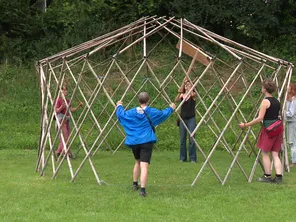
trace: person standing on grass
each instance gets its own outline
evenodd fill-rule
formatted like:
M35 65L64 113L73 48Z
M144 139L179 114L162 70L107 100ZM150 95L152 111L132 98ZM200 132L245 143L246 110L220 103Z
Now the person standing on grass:
M286 104L286 116L288 132L288 142L291 149L291 158L292 164L291 162L290 166L296 166L296 88L295 84L291 83L290 83L288 88L288 92Z
M175 102L177 102L185 100L181 107L181 115L180 115L185 124L186 125L184 125L182 121L178 120L178 124L180 129L180 162L186 162L187 160L187 147L186 149L187 131L185 127L186 126L189 130L191 132L193 132L196 126L195 109L196 101L196 92L193 90L190 94L189 92L192 87L192 85L189 80L185 77L181 86L178 91L178 95L176 97ZM189 158L191 163L196 163L197 158L196 155L196 146L192 137L191 138L189 134Z
M72 112L75 112L78 108L83 106L83 105L82 101L81 103L80 101L78 106L74 108L72 108L70 101L66 98L67 94L67 88L64 84L61 89L60 95L55 104L55 112L56 110L58 120L61 126L61 130L60 141L57 151L57 156L59 156L63 153L65 152L64 146L62 140L62 133L66 144L67 143L70 133L70 121L69 110ZM72 155L70 151L68 151L68 154L71 159ZM70 107L66 114L66 112L67 108L67 104ZM63 94L66 101L64 101L62 94Z
M140 195L144 197L147 195L146 190L146 185L148 177L148 169L150 162L152 154L152 149L154 144L157 140L154 127L158 125L164 121L173 113L176 105L172 103L168 108L161 110L156 109L148 106L149 100L149 96L147 92L141 92L138 96L139 106L126 111L124 109L122 100L117 102L116 113L119 123L123 126L126 136L125 144L132 149L133 154L135 159L135 163L133 171L133 190L135 191L139 189L138 181L140 176L141 189L140 190Z
M282 182L282 166L281 161L279 157L279 153L281 149L281 146L283 138L283 131L277 136L273 138L269 138L267 133L266 128L278 120L281 105L279 101L274 97L273 98L272 93L276 91L276 85L274 81L267 79L262 82L262 92L265 97L261 103L259 112L258 117L250 122L246 123L240 123L238 127L243 128L249 127L262 121L263 121L263 125L261 131L257 145L262 151L262 155L264 168L264 175L257 180L260 182L266 182L270 183L271 182L279 184L283 183ZM271 179L271 166L270 153L271 153L276 173L276 177L273 179Z

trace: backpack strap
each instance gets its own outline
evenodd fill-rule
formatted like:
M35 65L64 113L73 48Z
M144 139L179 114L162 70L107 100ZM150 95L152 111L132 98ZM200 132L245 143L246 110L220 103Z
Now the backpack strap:
M155 128L152 124L152 122L150 118L147 114L143 108L142 109L145 115L148 120L153 131L155 134Z

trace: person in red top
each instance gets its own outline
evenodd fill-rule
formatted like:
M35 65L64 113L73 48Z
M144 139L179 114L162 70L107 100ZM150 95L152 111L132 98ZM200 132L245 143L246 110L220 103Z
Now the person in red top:
M78 109L78 108L83 106L83 104L81 101L77 107L73 108L72 107L70 101L66 98L67 94L67 88L64 84L61 89L61 92L59 97L56 101L55 108L55 110L57 114L58 121L60 122L61 126L61 133L63 133L63 138L64 136L65 143L67 143L70 133L70 120L69 111L74 112ZM58 156L65 151L62 140L62 138L60 135L60 142L57 151L57 156ZM72 155L70 151L69 150L68 154L71 159ZM69 106L69 109L67 113L66 114L67 109L67 105ZM66 101L64 100L62 94L63 94ZM64 117L65 115L65 119Z

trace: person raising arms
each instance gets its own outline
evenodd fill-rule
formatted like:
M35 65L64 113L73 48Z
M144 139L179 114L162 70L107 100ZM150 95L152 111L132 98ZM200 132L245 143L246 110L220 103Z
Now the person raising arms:
M122 100L117 102L116 113L119 122L123 127L126 134L126 138L125 143L128 147L132 149L135 161L133 172L133 190L135 191L139 189L138 181L140 177L141 185L140 196L144 197L147 195L146 190L146 186L148 178L148 170L151 159L153 146L157 141L155 131L155 127L166 120L170 115L172 115L176 107L174 103L170 104L170 106L162 110L159 110L148 106L149 102L149 96L147 92L141 92L138 96L139 106L126 111L124 109Z
M195 90L192 90L190 94L189 92L192 87L192 85L189 80L185 77L181 86L178 91L178 94L175 99L175 102L179 102L184 100L184 102L181 107L181 113L180 115L184 123L183 125L182 121L178 120L178 123L180 131L180 162L186 162L187 160L187 150L186 146L187 136L187 131L185 127L185 126L190 130L188 131L193 132L196 126L195 108L196 102L196 94ZM192 136L191 138L189 134L189 158L191 163L196 163L197 159L196 150L196 146L194 142Z

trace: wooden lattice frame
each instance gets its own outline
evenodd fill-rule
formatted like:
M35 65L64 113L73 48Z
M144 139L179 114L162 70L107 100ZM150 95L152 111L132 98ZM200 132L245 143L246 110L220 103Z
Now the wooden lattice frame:
M124 100L128 92L133 92L133 96L126 107L127 108L146 84L150 84L158 94L152 101L161 98L169 104L174 96L169 95L167 88L172 84L179 88L180 82L176 81L175 73L177 68L182 70L182 76L187 77L193 84L192 90L197 90L197 99L196 114L198 118L197 126L191 135L198 150L205 160L192 184L194 186L207 164L221 184L225 184L235 163L236 163L248 182L252 181L257 164L261 164L258 152L254 149L257 135L251 127L246 131L237 131L231 123L235 121L248 121L256 116L261 98L254 98L250 92L265 77L264 72L269 72L268 77L274 79L278 85L278 97L285 107L287 88L292 76L293 64L257 51L211 32L184 19L179 19L153 16L142 18L122 28L39 61L37 71L40 76L41 108L41 129L36 170L43 176L50 160L54 179L66 160L71 176L71 182L75 179L87 160L88 161L98 183L101 184L93 159L100 148L104 145L114 153L121 147L124 141L124 134L115 117L115 96L125 83L126 86L119 99ZM71 102L78 94L86 105L78 118L70 113L73 129L68 142L61 135L66 154L76 141L80 146L79 150L83 150L86 155L77 169L73 171L72 161L67 155L57 158L55 152L61 129L58 121L54 122L58 115L53 108L55 100L62 85L66 82L68 77L74 84L70 100ZM175 63L165 78L161 81L151 64L150 56L154 49L166 39L168 35L177 40L175 48L177 54ZM231 155L233 159L224 178L220 176L209 160L219 144ZM141 58L130 70L123 70L117 59L121 55L141 43L142 51ZM216 139L207 155L195 134L202 126L206 126ZM231 64L208 52L197 42L192 42L194 38L207 42L221 49L232 58ZM103 61L99 64L91 60L92 56L107 48L120 43L120 45L109 61ZM241 151L257 157L249 177L239 162L238 157ZM143 83L138 89L134 89L134 82L145 65L155 82L148 78ZM107 81L112 78L112 71L116 67L121 79L112 93L109 92ZM107 140L115 129L122 138L121 142L114 148ZM161 35L161 40L149 51L147 50L148 38L157 34ZM245 92L238 101L233 94L233 88L239 83L244 87ZM240 107L248 96L253 106L247 116ZM285 169L289 171L287 147L284 141L282 154ZM231 117L226 115L221 111L221 105L225 98L232 113ZM234 145L229 144L225 136L227 129L236 137ZM221 75L218 63L232 70L227 77ZM225 126L221 128L213 116L218 113L225 122ZM244 71L247 67L256 73L250 81ZM89 118L92 125L84 136L82 130ZM188 68L184 65L183 59L185 55L192 58ZM100 65L107 66L102 75L98 75L96 69ZM95 84L90 86L90 82L85 81L86 73L92 76ZM205 87L204 80L209 75L213 75L211 84ZM217 84L220 88L219 92L214 96L209 93ZM204 68L200 75L196 75L196 62ZM107 101L104 105L98 98L103 94ZM98 131L96 138L90 141L91 136L94 130ZM176 109L176 115L180 118L179 112L184 100ZM107 121L103 124L98 121L107 115ZM190 41L184 37L185 34L193 36ZM80 70L73 69L77 64L81 64ZM94 107L97 102L100 107L99 111ZM112 112L107 111L110 104L113 108ZM129 75L138 65L138 67L131 77ZM210 100L210 105L206 104L205 100ZM58 130L53 130L55 123ZM130 38L137 38L130 42ZM204 93L198 93L201 89ZM200 107L206 111L200 111ZM285 113L283 108L283 117ZM253 138L252 142L249 137Z

